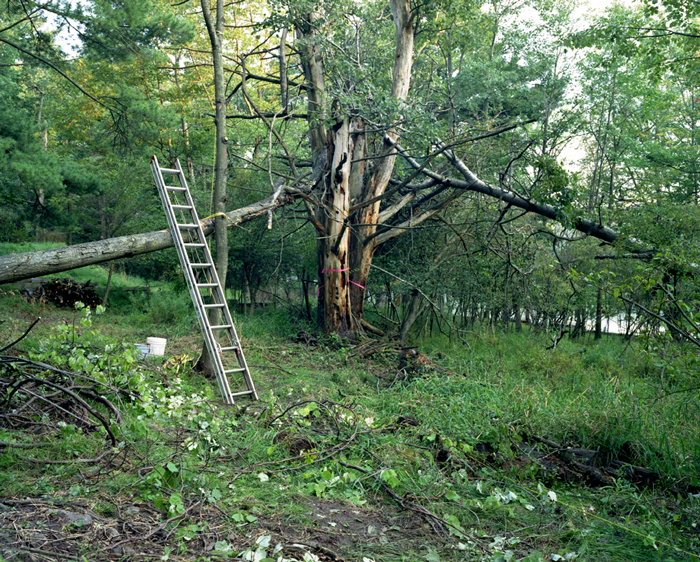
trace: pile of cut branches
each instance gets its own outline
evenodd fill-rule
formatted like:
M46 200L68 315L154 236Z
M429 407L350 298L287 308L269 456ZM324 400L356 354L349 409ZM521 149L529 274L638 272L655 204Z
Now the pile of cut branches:
M45 363L29 359L13 347L17 341L0 349L0 394L3 398L0 404L0 427L10 436L10 440L0 440L0 449L7 448L24 449L45 447L51 445L51 437L69 426L84 434L102 435L108 442L110 447L97 459L72 459L68 461L38 459L23 457L27 460L45 463L78 462L99 461L118 444L112 428L114 424L123 424L122 416L118 408L106 397L122 392L92 378L85 374L70 372ZM37 440L36 436L41 436L41 441Z
M81 302L91 308L101 304L102 300L97 294L95 290L95 286L91 285L91 280L84 283L79 283L69 278L55 278L47 281L38 287L33 289L29 288L22 291L22 295L28 302L49 303L53 303L60 306L73 307L76 302Z

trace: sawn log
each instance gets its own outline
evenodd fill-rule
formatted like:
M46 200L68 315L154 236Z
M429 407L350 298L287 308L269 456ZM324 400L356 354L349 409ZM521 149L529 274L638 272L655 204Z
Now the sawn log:
M166 230L125 236L47 250L0 256L0 284L15 282L25 279L65 271L79 267L107 262L112 260L131 257L164 249L174 245L170 232ZM293 197L284 193L230 212L226 214L227 228L232 227L261 216L292 201ZM214 230L214 219L203 221L205 234L209 236Z

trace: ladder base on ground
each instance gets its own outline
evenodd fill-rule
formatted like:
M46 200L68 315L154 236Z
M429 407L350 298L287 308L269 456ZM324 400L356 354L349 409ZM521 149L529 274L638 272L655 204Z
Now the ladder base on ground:
M178 160L173 168L161 168L153 155L151 166L186 281L189 289L205 342L215 373L220 392L226 404L234 405L234 398L247 396L254 400L258 398L235 328L217 272L182 169ZM235 375L234 382L233 387L228 375Z

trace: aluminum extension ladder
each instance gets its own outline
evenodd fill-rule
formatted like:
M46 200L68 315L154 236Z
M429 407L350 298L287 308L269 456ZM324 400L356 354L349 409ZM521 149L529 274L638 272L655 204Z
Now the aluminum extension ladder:
M177 251L208 351L215 369L216 379L222 396L226 404L233 405L235 397L250 396L254 401L258 398L233 322L222 287L179 160L176 160L175 169L160 168L156 156L152 156L151 167ZM207 311L220 310L221 325L211 325ZM229 375L237 375L238 384L232 392L229 382ZM177 179L177 185L167 185L165 177ZM220 346L219 337L224 342Z

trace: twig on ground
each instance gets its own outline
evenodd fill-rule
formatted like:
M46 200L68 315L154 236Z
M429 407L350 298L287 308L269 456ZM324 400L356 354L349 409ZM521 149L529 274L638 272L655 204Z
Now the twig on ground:
M17 448L32 448L50 445L51 444L47 442L39 443L18 443L12 442L0 441L0 447Z
M54 551L48 551L40 549L33 548L25 546L21 546L16 549L20 552L26 552L35 554L39 554L45 556L49 558L59 558L59 559L75 561L77 557L73 554L69 555L61 553Z
M41 317L37 317L31 325L27 329L18 339L6 346L0 349L0 354L7 350L11 348L18 343L27 336L32 329L41 319Z
M129 543L136 541L145 542L153 536L166 528L170 524L183 518L191 511L202 504L202 499L201 501L196 502L181 513L168 519L146 535L141 537L133 537L120 541L115 544L110 544L95 552L85 556L86 559L94 558L103 553Z
M93 459L86 459L78 458L80 459L62 460L57 460L37 459L20 455L16 455L21 459L30 462L42 464L88 464L97 463L101 461L108 453L113 452L112 449L109 449L101 454L101 455Z
M378 477L367 470L355 465L350 464L340 460L335 459L337 463L343 466L371 476L398 505L403 508L416 513L423 517L430 525L434 532L438 535L449 536L444 527L445 526L450 527L464 535L464 530L458 528L444 519L434 514L425 508L397 495L389 486ZM477 544L476 538L470 537Z

